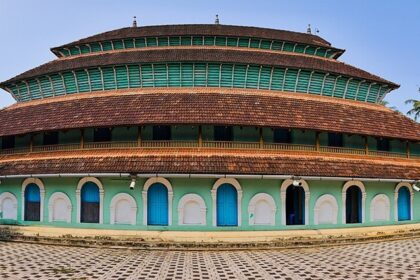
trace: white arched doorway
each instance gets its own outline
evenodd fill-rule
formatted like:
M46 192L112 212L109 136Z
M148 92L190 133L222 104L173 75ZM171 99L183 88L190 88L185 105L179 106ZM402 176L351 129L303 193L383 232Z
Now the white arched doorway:
M37 221L43 222L44 205L45 191L45 187L43 183L40 179L36 178L28 178L23 181L22 186L22 220ZM31 191L27 190L31 189Z
M83 204L82 197L82 191L83 187L86 187L92 185L90 184L94 185L98 188L99 196L98 201L99 207L98 212L99 219L97 220L101 225L103 222L103 207L104 189L103 185L100 180L94 177L86 177L81 179L78 183L76 191L77 209L77 222L79 223L83 222L82 215L82 208Z
M17 219L17 199L14 194L13 194L9 192L5 192L0 195L0 219L18 220Z
M280 192L281 198L281 204L282 210L281 214L282 218L282 225L286 225L287 215L286 203L287 197L287 190L289 187L293 187L293 179L288 179L284 180L281 186ZM304 219L303 224L305 225L309 224L309 204L310 194L309 187L308 183L304 180L300 179L302 180L298 180L300 186L297 188L303 188L304 194L304 199L302 207L304 208L303 221Z
M167 221L165 225L172 225L172 216L173 194L173 189L171 183L166 179L162 177L153 177L148 179L145 183L143 187L142 195L143 201L143 223L146 225L153 225L149 219L152 213L148 211L154 209L154 206L148 201L150 197L149 190L157 186L166 188L167 196L166 202L167 204L166 208L167 214ZM161 211L158 208L154 210Z
M111 201L110 208L110 224L129 224L134 225L136 224L137 208L137 204L134 198L130 195L126 193L121 193L114 196Z
M413 211L413 204L414 194L413 189L411 184L405 182L401 182L395 187L394 196L394 221L403 221L412 220L414 212Z
M372 200L370 206L370 219L372 222L381 221L389 221L390 219L390 201L388 197L384 194L377 194Z
M314 223L315 225L326 224L337 224L338 210L338 206L336 198L333 195L329 194L324 194L317 199L314 210Z
M178 211L179 225L206 225L206 217L207 209L204 201L202 197L196 194L185 194L180 200L178 206Z
M275 221L276 207L275 202L272 196L266 193L259 193L254 195L250 201L248 206L249 224L252 225L275 225Z
M53 194L50 196L48 205L49 215L49 222L65 222L70 223L71 221L72 206L69 198L65 193L61 192L57 192Z
M342 224L353 223L365 223L365 210L366 192L364 184L360 181L356 181L352 180L345 183L342 189Z
M224 216L222 212L226 212L226 216L229 216L232 212L236 212L236 217L235 222L233 226L241 226L242 215L242 211L241 207L242 203L242 189L239 183L236 179L232 178L220 178L215 182L211 191L213 204L212 206L213 226L219 225L218 216ZM226 186L227 190L232 189L236 192L235 196L236 200L236 205L225 205L224 209L221 209L220 205L221 205L220 200L223 196L223 193L219 192L218 190L220 187L225 188Z

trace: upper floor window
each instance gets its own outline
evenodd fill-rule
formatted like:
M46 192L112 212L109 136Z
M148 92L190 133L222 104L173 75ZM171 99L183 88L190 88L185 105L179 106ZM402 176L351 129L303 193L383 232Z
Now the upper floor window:
M54 145L58 144L59 140L59 136L58 132L45 132L43 138L43 145Z
M343 135L339 133L328 133L328 146L339 147L343 147Z
M273 134L274 139L273 139L275 143L290 143L292 142L291 131L288 129L274 129L274 136Z
M15 146L15 137L13 136L5 136L3 137L2 138L2 149L13 149Z
M111 129L109 128L98 128L94 130L93 141L96 142L107 142L111 141L112 136L111 133Z
M388 151L390 150L390 146L389 139L383 138L378 138L377 141L377 150L382 151Z
M171 140L171 127L166 125L163 125L159 126L153 126L153 140L161 141L170 140Z
M233 127L227 126L215 126L214 129L214 140L217 141L233 141Z

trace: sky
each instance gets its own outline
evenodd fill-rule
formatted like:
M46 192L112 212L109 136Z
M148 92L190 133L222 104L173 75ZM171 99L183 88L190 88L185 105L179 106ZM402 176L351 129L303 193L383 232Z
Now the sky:
M137 16L138 26L166 24L204 23L214 23L215 14L219 14L221 24L254 26L305 32L308 24L319 31L318 35L330 42L333 46L347 50L339 60L377 75L401 85L400 89L390 92L385 100L402 112L406 113L410 107L403 102L408 99L419 99L420 73L420 1L416 0L393 1L389 0L353 0L349 1L327 0L309 1L291 0L239 0L235 1L223 0L118 0L74 0L70 1L32 0L0 0L0 80L3 81L55 58L49 49L53 47L99 33L132 25L132 16ZM0 89L0 108L14 103L13 98L6 92Z

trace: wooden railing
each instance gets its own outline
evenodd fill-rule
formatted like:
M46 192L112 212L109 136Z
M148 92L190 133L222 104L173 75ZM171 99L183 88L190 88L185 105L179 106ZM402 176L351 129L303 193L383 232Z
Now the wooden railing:
M20 148L0 150L0 155L21 154L33 152L68 151L75 150L98 149L139 148L195 148L218 149L238 149L254 151L263 150L307 151L312 152L345 154L378 156L383 157L405 158L420 159L420 155L412 154L408 156L404 153L381 151L368 151L364 149L358 149L343 147L335 147L319 146L317 150L317 145L291 144L273 143L222 141L179 141L175 140L167 141L155 141L125 141L103 142L92 142L65 144L38 146Z

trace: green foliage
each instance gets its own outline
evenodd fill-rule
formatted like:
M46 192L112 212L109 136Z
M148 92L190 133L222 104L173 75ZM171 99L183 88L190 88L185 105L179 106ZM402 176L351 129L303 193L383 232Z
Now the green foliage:
M410 104L414 107L407 112L407 113L409 116L413 116L416 121L420 116L420 100L412 99L410 99L405 101L405 104ZM418 90L419 94L420 92L420 87Z

